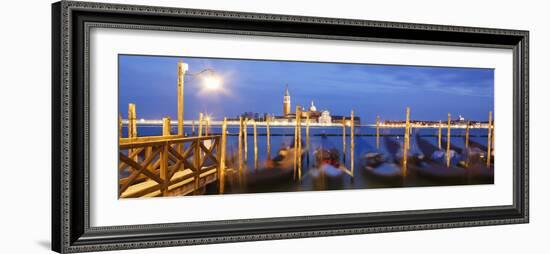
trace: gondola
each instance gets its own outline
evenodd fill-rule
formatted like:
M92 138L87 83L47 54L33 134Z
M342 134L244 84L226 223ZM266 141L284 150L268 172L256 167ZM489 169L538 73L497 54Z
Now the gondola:
M463 154L463 152L464 152L462 148L455 145L451 142L450 147L451 150L459 154ZM442 147L446 148L447 144L447 142L446 138L442 138L441 143L442 141Z
M386 186L395 186L393 187L401 186L403 182L402 171L400 167L399 167L394 163L389 162L387 157L383 153L377 152L367 152L362 158L363 167L364 171L364 176L369 180L382 184Z
M467 149L468 167L468 171L471 183L488 184L494 183L494 171L492 167L487 167L486 163L487 157L487 147L476 142L472 140L469 140L469 148ZM494 153L491 157L494 158ZM494 161L494 159L491 160Z
M328 149L320 147L314 150L314 154L316 168L309 173L313 178L314 184L314 188L319 190L334 189L339 189L343 186L346 173L345 174L345 170L340 162L340 153L336 148Z
M288 147L280 148L274 158L265 161L264 165L260 168L252 170L247 170L246 179L246 184L247 188L265 188L292 183L294 170L293 171L294 152L294 148Z
M481 144L471 139L469 140L470 150L474 150L473 151L469 151L473 154L477 155L480 159L486 163L487 158L487 154L486 154L488 149L486 145ZM491 158L491 163L494 163L494 159L495 159L494 155L494 151L492 149Z
M422 163L414 165L411 165L411 169L414 170L417 176L423 177L439 183L454 184L466 184L468 181L467 172L464 168L458 167L461 160L461 155L456 152L451 152L451 163L450 167L445 166L445 151L436 148L436 146L421 138L418 133L415 138L417 144L422 152L428 155Z

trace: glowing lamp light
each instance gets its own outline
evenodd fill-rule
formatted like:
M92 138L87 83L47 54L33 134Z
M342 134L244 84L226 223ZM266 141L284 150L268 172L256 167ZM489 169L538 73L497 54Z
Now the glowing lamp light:
M221 78L214 75L209 75L204 77L203 78L203 83L206 89L211 90L216 90L220 89L222 85L222 81Z

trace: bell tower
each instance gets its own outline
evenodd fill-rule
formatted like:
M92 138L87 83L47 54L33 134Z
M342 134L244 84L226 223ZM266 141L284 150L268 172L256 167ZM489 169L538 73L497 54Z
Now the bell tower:
M290 96L288 88L288 85L286 85L285 94L284 93L283 104L283 115L286 116L291 113L291 103Z

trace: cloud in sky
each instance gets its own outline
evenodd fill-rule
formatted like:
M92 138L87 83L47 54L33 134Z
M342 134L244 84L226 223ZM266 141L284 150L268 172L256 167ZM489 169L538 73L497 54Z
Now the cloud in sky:
M192 118L202 111L211 113L216 117L228 116L233 117L246 111L281 114L284 88L287 83L291 92L293 107L297 104L307 106L313 99L318 109L328 109L332 114L347 115L353 109L363 122L371 123L378 114L384 119L403 119L406 105L411 107L413 119L435 120L444 119L449 112L455 116L461 114L471 120L485 120L489 111L494 109L494 69L386 65L276 61L200 58L121 55L119 59L119 109L125 117L128 103L136 103L139 118L158 119L165 115L176 118L177 106L176 86L177 82L177 63L180 59L189 64L190 72L194 73L208 68L213 69L223 77L223 92L204 93L199 78L185 77L185 116Z

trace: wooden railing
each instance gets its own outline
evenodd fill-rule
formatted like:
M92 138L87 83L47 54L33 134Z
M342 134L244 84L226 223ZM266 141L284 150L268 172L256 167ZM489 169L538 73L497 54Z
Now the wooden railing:
M185 137L172 135L169 136L121 138L119 142L119 198L155 196L183 195L196 192L209 183L214 182L220 178L221 168L221 136Z

